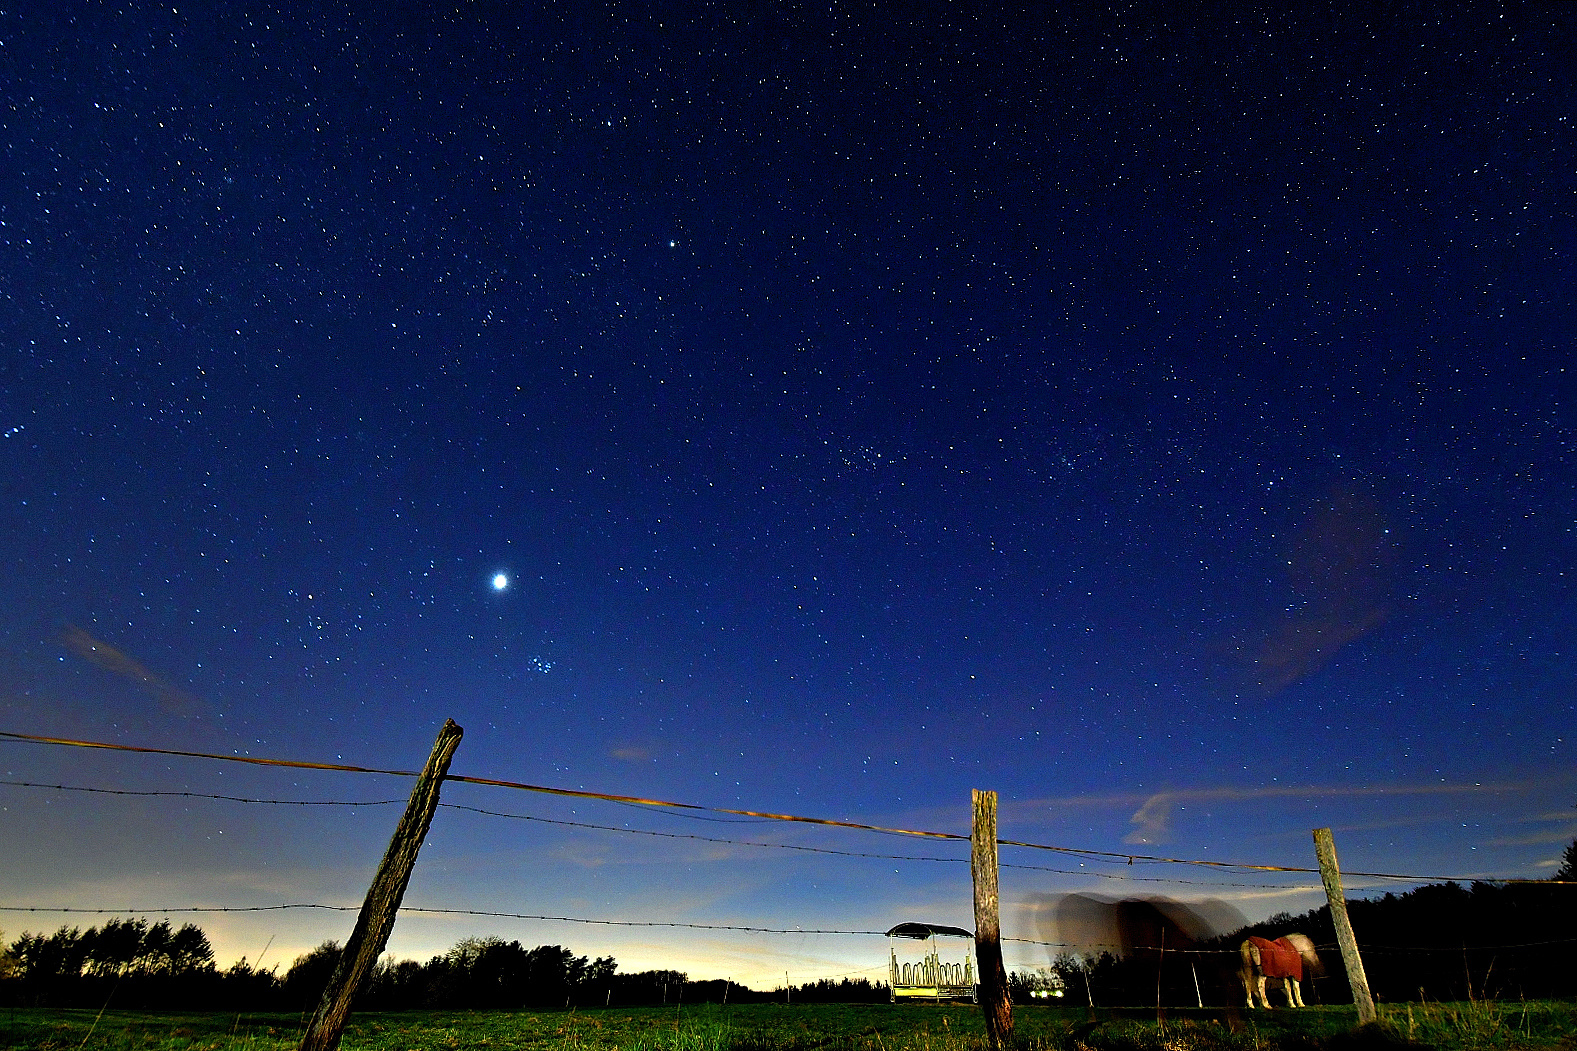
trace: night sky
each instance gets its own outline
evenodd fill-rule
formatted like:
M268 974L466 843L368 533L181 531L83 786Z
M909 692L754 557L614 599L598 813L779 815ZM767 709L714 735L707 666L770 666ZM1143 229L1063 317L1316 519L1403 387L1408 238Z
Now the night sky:
M1100 851L1309 867L1312 828L1332 826L1344 869L1432 877L1546 877L1577 830L1577 606L1570 577L1577 512L1577 302L1577 29L1568 6L1225 6L1210 13L1142 3L978 14L958 6L142 4L29 1L0 13L0 731L194 751L414 770L446 717L464 726L457 775L965 834L973 787L1000 793L1003 837ZM973 927L966 845L455 784L440 809L405 903L580 919L870 931L911 919ZM8 741L0 748L0 906L94 910L359 902L410 781ZM389 949L418 959L484 933L757 985L886 974L882 938L407 914ZM1004 935L1051 941L1038 909L1062 891L1223 899L1250 919L1319 905L1318 877L1084 858L1003 847ZM208 930L223 964L243 955L270 967L351 929L351 913L173 913ZM0 911L7 937L102 917ZM1044 965L1056 947L1010 941L1009 967ZM352 808L232 802L206 796L368 804ZM1351 877L1356 892L1417 885Z

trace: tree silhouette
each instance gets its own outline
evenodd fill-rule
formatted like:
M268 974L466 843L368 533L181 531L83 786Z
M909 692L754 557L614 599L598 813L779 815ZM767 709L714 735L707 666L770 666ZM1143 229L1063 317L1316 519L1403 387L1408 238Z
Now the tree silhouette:
M316 1007L341 956L341 947L337 941L329 940L293 961L283 980L283 990L287 1002L292 1009L311 1011Z
M1552 878L1558 881L1577 881L1577 838L1572 843L1568 845L1564 853L1562 863Z
M167 969L173 974L182 974L212 968L214 960L214 952L204 932L194 924L185 924L170 937L165 948L168 958Z

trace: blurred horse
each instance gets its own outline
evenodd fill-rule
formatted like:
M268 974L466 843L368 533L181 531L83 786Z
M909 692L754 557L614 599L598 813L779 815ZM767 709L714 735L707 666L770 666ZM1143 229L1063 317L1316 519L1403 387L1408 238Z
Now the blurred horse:
M1242 963L1240 973L1249 1008L1254 1009L1256 993L1260 1004L1268 1010L1271 1006L1266 993L1267 979L1279 980L1282 984L1290 1007L1304 1007L1300 986L1306 967L1311 978L1323 975L1324 969L1311 940L1305 935L1293 933L1273 941L1253 936L1242 943L1240 949Z
M1161 897L1114 899L1092 894L1076 893L1060 895L1032 894L1025 899L1029 917L1045 944L1059 946L1082 956L1086 982L1094 979L1093 986L1078 991L1090 994L1092 1004L1097 993L1131 1003L1163 1001L1177 1005L1235 1000L1238 985L1236 960L1206 947L1225 932L1242 929L1247 922L1234 907L1215 899L1184 903Z

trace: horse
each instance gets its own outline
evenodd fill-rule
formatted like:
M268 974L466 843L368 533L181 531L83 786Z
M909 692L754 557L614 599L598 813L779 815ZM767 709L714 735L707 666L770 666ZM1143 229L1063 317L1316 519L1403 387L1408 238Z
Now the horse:
M1240 949L1242 963L1240 973L1249 1008L1254 1009L1256 992L1261 1004L1267 1009L1271 1008L1266 992L1266 979L1281 979L1290 1008L1305 1007L1299 987L1306 967L1311 978L1321 976L1325 973L1312 941L1305 935L1293 933L1273 941L1253 936L1242 943Z
M1219 945L1224 933L1244 929L1248 921L1232 906L1214 899L1184 903L1161 897L1113 899L1098 895L1077 893L1061 895L1031 894L1026 898L1029 920L1046 944L1060 944L1084 957L1074 964L1091 984L1080 983L1068 993L1143 1002L1144 996L1177 1006L1204 1001L1231 1002L1239 988L1236 958L1207 952L1206 945Z

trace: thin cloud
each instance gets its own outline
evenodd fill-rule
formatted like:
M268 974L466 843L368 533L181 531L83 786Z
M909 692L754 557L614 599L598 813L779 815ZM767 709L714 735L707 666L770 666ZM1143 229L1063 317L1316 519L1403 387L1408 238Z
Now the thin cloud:
M1149 844L1163 841L1170 836L1171 823L1177 809L1188 804L1216 801L1248 801L1286 797L1309 798L1377 798L1391 796L1425 796L1517 791L1527 787L1519 784L1487 785L1478 784L1361 787L1269 786L1250 788L1224 788L1163 791L1150 795L1129 819L1135 827L1122 841L1129 844Z
M60 641L70 652L114 674L132 681L155 698L167 714L186 716L195 715L203 706L196 697L174 685L150 670L126 652L100 640L75 625L67 624L61 635Z
M1213 802L1250 802L1280 798L1321 799L1449 796L1482 793L1514 793L1528 790L1532 785L1520 782L1499 783L1441 784L1367 786L1287 785L1174 789L1143 793L1133 792L1041 798L1013 804L1014 817L1021 821L1028 811L1108 810L1135 807L1129 820L1135 827L1122 841L1131 844L1159 843L1169 837L1176 810L1185 806ZM1570 815L1561 815L1557 820L1568 820Z
M1168 797L1189 802L1215 800L1250 800L1293 796L1309 798L1402 795L1448 795L1475 792L1509 792L1526 790L1531 785L1520 782L1486 784L1477 783L1359 786L1305 785L1280 785L1245 787L1206 787L1137 792L1122 792L1045 797L1012 803L1017 812L1027 808L1044 809L1108 809L1142 805L1159 798Z
M1294 619L1281 623L1259 643L1252 656L1253 670L1259 685L1268 693L1275 693L1319 670L1331 661L1341 649L1384 624L1389 616L1387 609L1375 607L1366 609L1341 609L1325 616Z
M1486 846L1528 846L1565 845L1577 837L1577 821L1561 829L1552 829L1545 832L1521 836L1505 837L1488 840Z
M1522 819L1525 823L1546 822L1554 822L1561 823L1577 821L1577 810L1567 810L1531 815Z
M1346 647L1381 627L1391 617L1390 584L1397 549L1381 511L1365 498L1336 490L1321 501L1277 558L1294 602L1285 615L1234 647L1248 659L1243 670L1259 689L1271 696L1324 668Z

